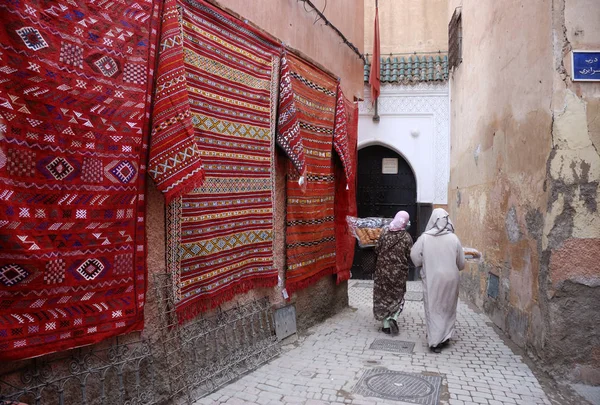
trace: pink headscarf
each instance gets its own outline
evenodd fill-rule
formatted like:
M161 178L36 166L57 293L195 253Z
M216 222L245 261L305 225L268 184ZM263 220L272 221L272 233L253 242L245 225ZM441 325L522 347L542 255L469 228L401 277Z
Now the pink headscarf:
M407 223L408 225L409 219L409 214L405 211L399 211L395 216L391 223L390 222L389 229L392 231L396 231L405 230Z

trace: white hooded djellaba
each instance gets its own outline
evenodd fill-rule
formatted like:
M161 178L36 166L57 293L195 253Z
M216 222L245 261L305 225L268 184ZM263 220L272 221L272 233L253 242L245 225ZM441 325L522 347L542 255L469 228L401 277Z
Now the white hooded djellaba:
M423 284L428 346L433 347L438 346L451 338L454 330L459 289L459 270L463 269L465 265L464 254L460 240L454 233L454 227L446 211L438 208L434 210L428 223L425 232L414 245L411 251L411 259L417 268L421 267L421 275Z

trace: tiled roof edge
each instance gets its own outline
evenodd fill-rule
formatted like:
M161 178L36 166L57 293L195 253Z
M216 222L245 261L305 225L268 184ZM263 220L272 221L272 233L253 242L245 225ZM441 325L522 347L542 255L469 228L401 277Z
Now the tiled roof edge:
M448 57L447 53L434 53L430 54L405 56L395 56L381 57L381 83L387 83L433 82L436 81L443 82L448 80ZM370 70L370 61L364 65L364 81L368 82Z

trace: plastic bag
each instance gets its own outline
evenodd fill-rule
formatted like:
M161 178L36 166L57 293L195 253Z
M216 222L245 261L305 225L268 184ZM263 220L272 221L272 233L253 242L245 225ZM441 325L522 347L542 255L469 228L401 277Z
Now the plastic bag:
M382 231L384 227L389 225L393 219L389 218L383 218L375 217L359 218L351 216L347 216L346 219L352 233L356 238L360 248L367 248L374 247L377 243Z

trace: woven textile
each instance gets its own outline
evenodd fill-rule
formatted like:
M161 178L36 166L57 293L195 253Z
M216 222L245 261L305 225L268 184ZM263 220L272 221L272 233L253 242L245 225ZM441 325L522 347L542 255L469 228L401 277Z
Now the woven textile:
M280 111L279 128L277 136L278 143L287 153L291 162L287 178L286 249L287 255L286 287L289 293L310 285L325 275L334 273L336 266L336 248L334 226L334 197L335 189L332 150L337 82L326 74L292 55L282 57L282 80L280 90ZM301 145L302 149L297 152L288 145ZM299 178L303 174L304 185ZM297 127L298 131L290 130Z
M356 169L351 149L354 145L350 145L348 133L348 119L347 104L349 103L345 98L340 85L338 84L336 105L335 122L333 142L333 146L339 157L344 168L344 174L349 186Z
M98 342L106 338L142 328L146 280L145 258L144 187L148 113L159 3L130 1L112 2L81 1L77 2L42 2L32 1L0 3L0 208L0 360L15 360Z
M182 62L184 58L182 43L182 35L180 21L180 15L175 0L166 0L162 16L161 33L158 61L157 79L155 92L153 116L153 128L151 140L149 171L157 186L165 195L167 202L202 184L204 173L201 157L195 138L189 99L185 67Z
M339 139L339 143L345 145L344 149L336 146L336 150L343 150L346 155L345 157L338 152L339 156L336 166L335 216L336 254L336 264L337 284L350 279L356 241L348 226L346 216L357 216L356 193L356 178L358 123L358 104L346 100L340 90L338 90L338 100L336 114L336 124L334 137Z
M168 223L169 267L174 276L174 289L179 320L183 321L206 309L216 306L240 293L256 287L276 285L278 273L273 264L274 136L279 78L280 49L247 25L200 1L185 0L180 3L182 10L182 54L193 128L204 165L205 177L203 185L184 195L173 200L168 209Z

